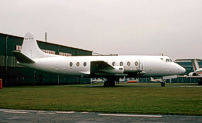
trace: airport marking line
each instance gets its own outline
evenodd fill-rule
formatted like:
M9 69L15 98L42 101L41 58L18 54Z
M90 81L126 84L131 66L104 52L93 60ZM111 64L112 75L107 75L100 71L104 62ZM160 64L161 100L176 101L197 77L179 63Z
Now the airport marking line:
M19 113L24 114L29 112L21 111L9 110L7 111L3 111L6 113Z
M202 86L173 86L176 87L194 87L198 88L202 87Z
M73 111L65 112L59 111L58 111L55 113L65 114L76 113Z
M11 117L6 119L9 119L7 120L19 119L21 117Z
M10 112L13 113L15 113L24 114L29 112Z
M55 114L57 113L55 113L46 113L48 114L52 114L50 115Z
M104 116L113 116L126 117L154 117L159 118L163 116L161 115L137 115L123 114L99 114L97 115Z
M7 109L0 109L0 111L5 111L9 109Z
M88 113L90 112L80 112L84 114Z

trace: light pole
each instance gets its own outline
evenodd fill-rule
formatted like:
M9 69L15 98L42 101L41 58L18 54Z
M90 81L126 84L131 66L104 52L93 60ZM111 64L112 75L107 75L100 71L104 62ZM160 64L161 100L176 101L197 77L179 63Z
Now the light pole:
M5 42L5 86L7 86L7 39L10 37L8 36L7 35Z

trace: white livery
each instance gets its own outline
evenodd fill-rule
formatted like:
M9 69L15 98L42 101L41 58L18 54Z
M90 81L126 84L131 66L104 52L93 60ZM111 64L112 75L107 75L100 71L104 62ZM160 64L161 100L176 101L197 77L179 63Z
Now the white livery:
M41 51L38 46L33 34L31 33L27 33L24 38L21 52L17 51L13 51L13 53L20 64L31 68L43 71L57 74L61 74L70 76L87 77L97 77L105 79L104 86L115 86L115 81L119 81L119 78L126 76L129 77L159 77L175 75L182 74L185 72L185 69L179 65L173 62L169 57L165 56L136 56L131 55L123 56L69 56L69 57L50 54L45 53Z

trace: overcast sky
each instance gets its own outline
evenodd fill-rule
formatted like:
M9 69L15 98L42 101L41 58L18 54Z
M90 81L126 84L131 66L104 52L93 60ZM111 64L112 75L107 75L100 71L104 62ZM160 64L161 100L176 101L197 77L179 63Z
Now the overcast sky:
M169 56L173 59L180 58L202 58L202 0L0 0L0 32L23 37L26 32L33 32L37 40L45 41L45 32L48 32L48 42L94 51L95 53L108 54L134 54L155 55L159 55L162 53Z

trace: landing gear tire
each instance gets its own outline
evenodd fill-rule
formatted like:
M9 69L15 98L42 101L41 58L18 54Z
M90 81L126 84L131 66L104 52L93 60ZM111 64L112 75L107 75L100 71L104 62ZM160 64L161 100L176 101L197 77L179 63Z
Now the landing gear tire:
M165 82L161 82L161 87L165 87Z
M116 86L115 85L116 78L109 78L111 77L107 78L107 79L104 83L104 87L108 87L108 86L112 87Z

